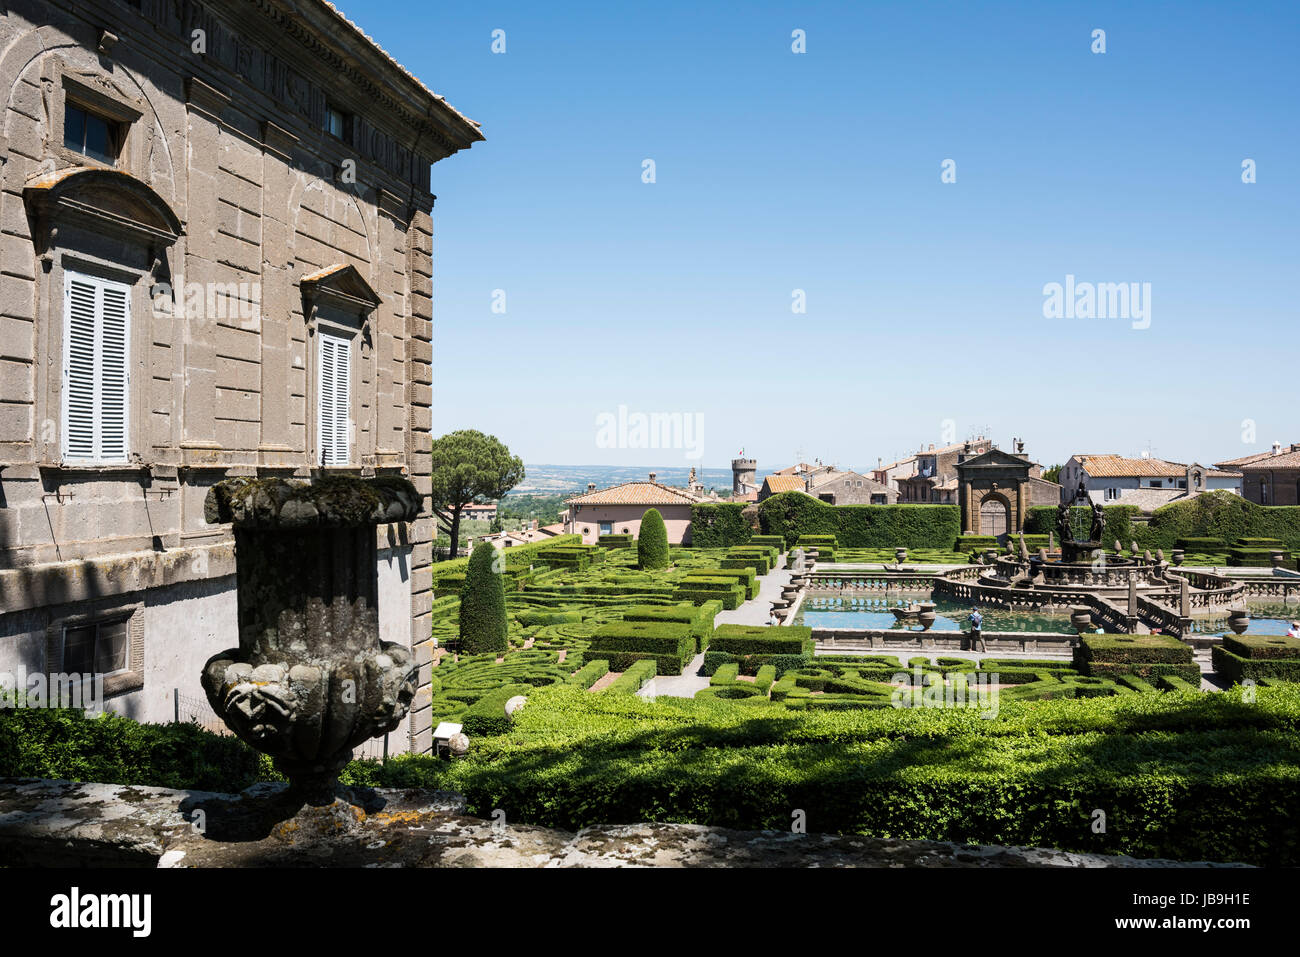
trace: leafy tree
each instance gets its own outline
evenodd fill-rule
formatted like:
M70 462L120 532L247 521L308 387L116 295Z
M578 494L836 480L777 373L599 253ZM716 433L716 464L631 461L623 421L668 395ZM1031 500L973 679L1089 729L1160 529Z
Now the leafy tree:
M509 449L495 437L475 430L460 430L448 434L434 441L432 447L432 509L441 524L448 528L450 541L458 544L461 515L468 503L500 499L526 476L522 459L510 454Z
M1042 474L1042 478L1047 481L1055 483L1059 483L1060 474L1063 466L1059 464L1046 468Z
M667 567L669 563L669 551L666 528L661 515L657 509L652 508L643 513L637 542L638 556L638 569L654 569Z
M489 543L483 542L473 549L460 595L459 630L462 652L466 654L503 653L508 649L504 582L498 566L500 552Z

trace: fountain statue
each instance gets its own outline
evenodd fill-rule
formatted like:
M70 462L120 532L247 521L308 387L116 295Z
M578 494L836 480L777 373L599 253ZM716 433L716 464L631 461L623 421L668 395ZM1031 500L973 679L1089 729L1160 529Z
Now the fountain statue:
M210 704L235 734L252 747L272 757L276 768L290 780L289 794L309 804L324 805L334 801L338 772L351 760L353 747L399 726L415 696L417 670L410 652L403 645L379 640L377 608L376 525L414 520L420 511L421 496L406 478L386 476L372 479L333 477L310 483L291 483L281 479L229 479L212 486L204 503L208 523L233 523L236 556L239 646L211 657L200 676Z

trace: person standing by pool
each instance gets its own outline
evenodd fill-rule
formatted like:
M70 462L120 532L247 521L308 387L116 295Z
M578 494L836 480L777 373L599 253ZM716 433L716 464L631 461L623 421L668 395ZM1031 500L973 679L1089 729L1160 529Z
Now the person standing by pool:
M971 635L970 648L973 651L986 652L986 645L982 637L982 616L977 607L972 605L972 609L969 619L971 626L970 637Z

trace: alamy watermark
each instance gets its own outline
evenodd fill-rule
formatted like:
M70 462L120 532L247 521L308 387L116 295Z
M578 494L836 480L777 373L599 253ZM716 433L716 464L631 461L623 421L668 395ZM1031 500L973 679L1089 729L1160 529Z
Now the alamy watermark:
M896 708L979 709L981 718L995 719L1000 709L999 694L1000 676L996 673L983 673L971 674L964 672L941 673L923 670L919 665L914 667L912 673L899 672L892 676L891 683L898 684L891 697L891 705Z
M1121 319L1132 320L1132 329L1147 329L1151 323L1151 282L1076 282L1074 274L1067 274L1064 284L1051 281L1043 286L1043 314L1044 318Z
M629 412L627 405L619 405L616 412L601 412L596 417L596 446L602 449L672 449L683 450L686 459L700 459L703 452L703 414L698 412Z
M91 715L103 713L104 691L104 675L99 674L27 672L25 666L20 665L16 672L0 672L0 709L37 708L62 708L82 710Z

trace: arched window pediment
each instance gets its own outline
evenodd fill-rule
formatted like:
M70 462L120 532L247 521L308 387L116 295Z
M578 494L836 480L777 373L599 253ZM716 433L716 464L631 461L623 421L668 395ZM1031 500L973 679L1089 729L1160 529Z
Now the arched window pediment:
M152 247L171 246L184 231L182 224L169 205L149 186L125 171L80 165L38 175L25 184L23 195L38 253L43 255L56 244L58 228L63 224L78 225L90 230Z

